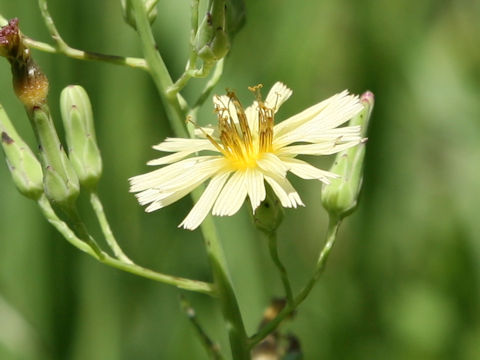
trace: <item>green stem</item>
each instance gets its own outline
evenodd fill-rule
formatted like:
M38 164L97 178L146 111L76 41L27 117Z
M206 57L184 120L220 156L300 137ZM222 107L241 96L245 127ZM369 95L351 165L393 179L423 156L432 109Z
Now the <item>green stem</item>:
M95 253L97 258L101 261L104 259L104 254L105 254L89 233L79 214L77 209L74 206L70 211L66 212L65 210L65 215L67 219L67 226L69 223L71 227L72 226L75 233L78 237L89 245Z
M201 230L204 238L208 256L212 269L215 284L218 291L218 297L220 302L222 313L224 317L229 335L232 356L234 360L245 360L250 359L248 344L248 339L240 311L227 268L226 260L220 243L212 217L208 216L201 224ZM193 192L193 199L197 202L200 195L200 188Z
M277 236L276 232L271 232L268 236L268 243L270 255L278 270L283 284L287 299L287 304L293 305L294 300L292 291L287 272L285 267L281 261L279 257L277 242Z
M206 294L212 296L216 296L216 291L214 285L209 283L164 274L153 271L134 264L129 264L117 259L113 258L105 252L101 252L102 256L98 256L96 252L86 243L78 238L72 230L67 225L64 221L60 220L54 211L45 195L42 195L37 202L43 214L49 223L55 227L70 244L101 262L112 267L146 278L171 285L181 289L193 291Z
M144 4L142 0L129 0L135 12L135 16L137 28L137 32L140 38L143 52L152 78L155 84L164 104L170 124L176 136L181 137L189 137L185 127L185 115L180 102L178 95L168 97L167 90L173 83L167 68L157 49L156 43L149 23Z
M214 62L207 62L203 64L201 68L198 69L194 68L190 68L190 60L187 67L187 68L178 80L171 86L167 89L167 93L168 97L173 97L177 95L186 85L192 77L197 78L203 78L207 76L210 72L210 71L213 66Z
M250 358L247 341L247 337L238 305L228 273L225 259L212 218L208 216L201 226L209 260L211 264L215 285L224 317L227 324L233 358L241 360ZM187 137L188 135L182 119L185 115L180 104L178 95L169 97L166 90L172 85L172 81L164 62L157 50L155 42L142 0L130 0L135 13L137 31L141 41L144 55L150 70L151 75L163 100L170 123L176 136L181 137ZM200 188L191 193L194 201L198 200L201 194Z
M214 360L223 360L224 358L220 352L218 344L214 343L207 334L197 319L195 311L185 297L181 295L180 302L182 309L185 313L192 324L202 344L210 358Z
M96 192L90 192L90 202L94 210L99 223L107 243L117 258L128 264L133 264L133 263L124 252L123 252L115 238L109 224L104 211L103 206Z
M194 104L192 111L197 111L200 106L204 103L209 96L212 90L217 84L220 79L222 74L223 74L224 63L224 59L222 59L217 62L213 73L211 77L208 81L206 85L201 94Z
M82 60L86 60L101 61L119 65L125 65L130 67L142 69L148 71L148 67L145 60L141 58L125 57L113 55L103 54L76 49L69 46L63 39L59 33L49 12L46 0L39 0L39 6L46 25L49 32L56 45L54 46L34 40L28 37L24 37L25 44L32 48L50 53L58 53L63 54L71 58Z
M341 222L341 219L330 216L329 221L325 244L321 251L312 277L306 285L295 298L293 304L288 304L274 319L259 330L257 334L253 335L250 339L249 346L252 347L256 345L277 328L281 322L293 312L305 299L309 294L325 269L326 262L336 239L337 232Z

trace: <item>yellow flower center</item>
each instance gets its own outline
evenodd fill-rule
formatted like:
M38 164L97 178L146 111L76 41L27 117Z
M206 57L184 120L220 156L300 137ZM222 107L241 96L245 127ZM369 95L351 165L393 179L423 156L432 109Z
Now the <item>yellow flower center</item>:
M208 136L209 139L218 150L229 160L232 167L237 170L242 170L255 167L258 160L264 152L271 152L272 148L274 117L274 110L266 106L262 100L259 91L263 85L258 85L248 89L257 94L256 109L258 116L258 129L251 129L246 115L242 105L234 92L230 91L227 92L228 100L228 104L217 105L215 109L218 119L218 127L220 134L220 143ZM231 113L232 107L235 114ZM249 121L253 124L253 118Z

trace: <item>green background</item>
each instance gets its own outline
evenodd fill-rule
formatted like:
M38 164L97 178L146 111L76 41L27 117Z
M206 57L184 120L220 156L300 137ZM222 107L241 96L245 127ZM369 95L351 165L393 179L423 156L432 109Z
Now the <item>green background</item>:
M376 1L332 0L312 1L250 0L246 1L247 23L235 39L226 63L224 77L214 91L235 88L244 104L252 100L246 86L262 83L268 88L279 79L295 91L276 117L279 121L345 88L357 93L370 89L377 95L369 136L364 186L359 209L345 221L323 277L293 320L283 327L299 337L307 359L480 359L479 283L480 269L480 2L475 0ZM179 290L105 267L71 247L43 219L34 203L18 195L5 165L0 170L0 359L206 359L206 355L178 303ZM85 86L91 97L96 119L97 135L104 160L104 174L99 189L107 214L123 248L137 263L165 272L206 280L211 278L200 234L176 228L191 207L190 198L148 215L128 192L128 178L146 171L145 162L160 155L150 148L171 134L152 80L142 71L101 63L85 62L33 51L35 57L51 81L50 100L57 125L59 121L58 99L61 89L72 82ZM249 334L254 332L271 297L282 295L281 283L268 255L265 240L255 233L245 206L235 217L217 219L232 275ZM140 46L134 31L122 22L119 0L50 0L50 10L64 39L72 46L93 51L140 57ZM320 204L320 183L292 179L307 207L288 211L279 234L280 250L297 292L312 271L325 231L327 217ZM189 0L160 0L158 17L154 29L160 50L175 79L183 71L188 51ZM0 13L6 17L19 17L22 31L35 39L50 42L35 0L0 0ZM13 96L8 62L0 60L0 99L22 136L34 147L33 135L19 101ZM217 303L206 296L187 293L208 333L227 350L227 341ZM98 236L99 230L84 197L80 204L88 226ZM210 103L205 104L199 118L204 124L216 121ZM194 79L183 94L193 100L204 81ZM311 159L317 166L328 167L332 159Z

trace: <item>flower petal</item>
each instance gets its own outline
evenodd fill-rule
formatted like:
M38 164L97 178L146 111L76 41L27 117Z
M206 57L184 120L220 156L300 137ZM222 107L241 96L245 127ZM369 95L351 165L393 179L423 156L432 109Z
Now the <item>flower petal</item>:
M281 160L289 167L289 171L301 178L306 179L316 179L321 181L327 184L329 183L329 178L338 178L339 176L337 174L317 168L311 165L304 161L298 159L292 158L282 157Z
M341 93L335 95L278 124L274 128L274 138L278 141L280 141L281 137L301 126L313 120L318 128L319 129L323 129L334 128L347 121L361 110L363 107L359 101L358 96L348 94L346 90Z
M261 171L254 169L247 169L245 174L246 178L246 183L247 193L249 197L251 204L254 213L256 209L265 198L266 194L263 175Z
M214 161L200 163L190 169L180 176L177 177L168 182L153 186L135 195L136 196L140 204L145 205L151 203L146 209L147 213L156 210L166 206L180 199L189 193L205 181L216 173L222 171L222 164L224 164L224 159L221 158Z
M219 137L218 128L211 125L208 125L204 127L196 127L194 130L194 134L197 138L206 139L206 135L212 136L211 137L216 140Z
M300 155L328 155L336 153L354 146L360 144L361 140L357 141L353 141L344 143L332 142L327 142L316 144L294 145L285 147L277 154L278 156L293 155L293 156Z
M217 198L227 179L231 172L223 172L213 177L199 199L186 217L179 226L189 230L193 230L198 227L208 214Z
M217 156L201 156L197 157L185 159L156 170L140 175L133 177L129 179L130 185L130 192L136 192L145 190L151 188L160 186L165 183L174 179L193 167L204 162L216 159L224 159L223 157Z
M288 171L288 167L284 164L282 162L277 156L271 153L263 153L261 158L257 159L257 163L258 167L264 171L264 172L277 174L280 176L286 176L286 172Z
M151 204L144 210L147 212L152 212L159 209L167 206L179 200L187 195L202 183L206 180L204 179L199 179L196 181L191 183L187 186L174 192L164 193L156 189L150 189L135 195L137 198L140 204L144 205L147 203ZM153 200L147 202L147 196Z
M173 152L190 151L190 153L206 150L218 151L212 143L207 139L199 139L177 138L167 138L162 143L152 146L156 150L167 152Z
M247 118L248 124L249 127L253 138L258 138L259 123L258 116L258 102L254 100L254 103L245 109L245 114Z
M265 180L268 182L279 199L283 207L291 208L291 207L295 208L299 205L304 206L304 205L299 195L288 180L285 177L277 176L273 174L265 175L264 173Z
M172 154L167 155L147 162L147 165L152 166L169 164L175 162L179 161L193 153L189 151L182 151L180 152L176 152Z
M280 107L292 94L292 90L287 87L287 86L280 82L276 82L272 87L269 92L264 103L266 107L273 109L275 113L277 112Z
M247 194L245 183L246 176L244 171L236 171L228 181L223 188L217 200L216 201L212 211L213 215L224 216L230 216L234 214L239 210L243 203Z
M359 141L361 138L361 130L360 126L351 126L329 129L324 129L318 126L318 124L312 121L306 124L305 124L278 138L274 139L273 144L274 149L279 149L290 144L295 143L309 142L310 143L332 142L337 142L341 141L342 143L352 141Z

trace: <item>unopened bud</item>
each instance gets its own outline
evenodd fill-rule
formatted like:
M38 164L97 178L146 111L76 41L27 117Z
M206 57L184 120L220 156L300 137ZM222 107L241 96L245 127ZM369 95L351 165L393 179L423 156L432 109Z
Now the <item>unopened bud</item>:
M122 14L125 21L127 23L135 29L136 29L136 24L135 13L129 0L121 0ZM143 0L143 1L149 22L152 24L156 18L158 12L157 9L158 0Z
M258 230L268 234L275 232L280 225L283 219L284 212L279 200L269 185L265 184L266 188L266 195L265 199L261 203L254 211L253 216L254 223Z
M28 146L19 135L7 115L2 106L0 104L0 140L12 178L17 188L22 195L32 199L37 200L43 192L43 185L42 181L43 177L42 170L40 163Z
M44 169L44 188L48 199L54 204L67 211L72 208L79 193L79 185L78 178L59 140L47 105L34 107L29 114L39 145L41 158Z
M330 171L340 176L340 178L332 179L330 184L323 186L322 193L322 203L325 209L332 215L341 218L352 212L356 208L359 192L360 192L363 178L363 166L365 154L365 142L356 146L338 153L334 163ZM365 137L367 133L368 125L371 113L374 103L374 94L368 91L361 96L360 102L364 105L364 109L350 121L349 126L361 126L361 136Z
M230 44L229 37L226 30L226 17L225 0L213 0L210 8L206 14L199 27L196 35L195 44L195 48L198 55L201 58L206 62L214 62L223 58L228 52L230 48Z
M102 161L99 149L97 145L91 104L87 93L81 86L73 85L65 88L62 92L60 98L60 107L67 141L69 158L78 176L81 185L90 188L94 187L100 178L102 171Z
M49 85L48 80L42 72L31 56L29 48L24 44L22 36L18 27L18 19L9 20L9 24L1 28L0 33L0 56L6 57L11 65L14 90L18 98L27 109L31 109L35 106L45 103L47 97Z

